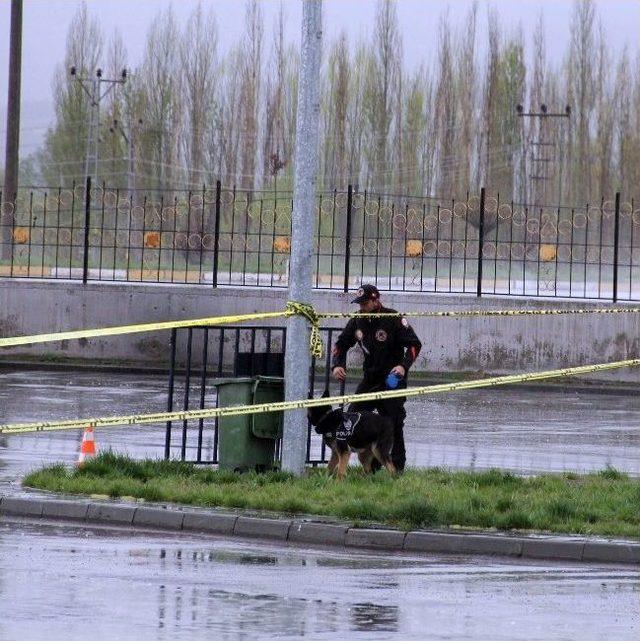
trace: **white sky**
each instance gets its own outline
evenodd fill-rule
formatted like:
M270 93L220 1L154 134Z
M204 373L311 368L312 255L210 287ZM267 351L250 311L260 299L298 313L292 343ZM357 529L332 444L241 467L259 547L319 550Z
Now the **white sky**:
M67 29L73 16L80 4L79 0L24 0L21 146L24 154L33 152L51 119L51 84L57 63L63 59ZM486 17L489 7L496 10L505 29L522 27L527 44L531 42L532 35L540 10L544 12L549 63L557 64L566 50L573 0L478 0L479 16L478 33L482 38L486 32ZM171 4L180 22L184 22L197 4L196 0L93 0L88 0L87 5L90 13L99 19L107 39L116 27L123 34L132 67L141 59L147 28L157 12ZM412 66L422 61L429 63L435 59L438 20L443 13L448 11L452 24L460 28L473 0L397 0L397 8L407 64ZM323 10L325 43L344 29L352 41L372 30L376 6L376 0L324 0ZM640 29L640 0L597 0L598 13L613 48L619 50L626 44L634 55L638 50L638 33ZM217 17L221 48L225 49L238 38L243 29L244 7L242 0L202 0L203 7L213 6ZM0 149L4 148L10 13L10 0L0 0ZM287 39L298 42L300 36L301 0L283 0L287 15ZM281 0L261 0L267 30L272 26ZM267 32L264 39L269 43Z

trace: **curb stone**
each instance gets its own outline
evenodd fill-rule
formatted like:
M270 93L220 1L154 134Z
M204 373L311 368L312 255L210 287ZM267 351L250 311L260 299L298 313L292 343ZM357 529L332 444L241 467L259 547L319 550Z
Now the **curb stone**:
M640 545L635 545L624 542L591 542L587 541L584 548L582 560L587 561L598 561L640 564Z
M404 551L421 552L455 553L472 554L494 555L518 557L522 555L523 545L523 539L515 537L492 535L470 534L455 534L419 531L407 532L404 544Z
M470 554L557 560L640 565L640 542L549 536L512 536L499 534L457 533L442 531L411 531L406 533L400 530L350 527L346 524L315 521L255 517L193 509L187 511L170 507L134 506L110 502L93 502L66 500L47 500L26 497L0 496L0 516L5 515L70 520L76 524L80 522L152 527L175 531L196 531L309 544L418 553Z
M135 514L137 508L132 506L104 503L90 503L86 519L88 521L114 523L132 525Z
M232 535L234 531L235 526L238 516L230 514L221 514L205 512L185 512L182 527L183 530L188 530L210 532L218 534L223 534Z
M522 557L541 559L548 558L567 560L582 560L585 542L583 541L575 541L557 540L542 538L528 538L523 541Z
M239 516L235 524L233 531L234 535L252 537L287 540L289 530L292 522L289 520L283 520L268 518L251 517Z
M361 547L388 550L402 550L406 533L398 530L378 529L370 529L350 528L347 533L345 545L351 547Z
M25 516L34 516L41 517L43 512L43 501L26 498L12 497L2 497L0 504L0 514L5 514Z
M89 503L74 501L67 501L58 500L54 501L43 501L42 518L62 518L78 520L86 520L89 510Z
M344 546L348 529L348 525L343 525L313 522L299 521L293 521L289 529L288 541L299 543L309 543L325 545L335 545Z
M182 530L183 526L184 512L168 509L148 507L138 507L135 511L133 518L133 525L138 525L148 527L157 527L163 529Z

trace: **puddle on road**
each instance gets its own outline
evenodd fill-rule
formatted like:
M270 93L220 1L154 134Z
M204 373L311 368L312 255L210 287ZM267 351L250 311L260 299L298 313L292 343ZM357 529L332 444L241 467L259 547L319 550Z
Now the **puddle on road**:
M626 568L511 562L486 558L398 556L316 550L200 536L153 534L108 528L77 528L15 520L0 522L0 638L27 641L46 638L85 639L87 634L102 639L223 639L232 640L283 638L322 639L466 639L470 641L602 639L604 632L615 641L637 640L639 629L637 601L640 590L640 575Z

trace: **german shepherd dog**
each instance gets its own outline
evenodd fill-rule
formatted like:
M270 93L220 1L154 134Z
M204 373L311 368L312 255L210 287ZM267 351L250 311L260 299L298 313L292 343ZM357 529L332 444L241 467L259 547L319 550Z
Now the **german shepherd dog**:
M337 478L343 480L352 452L356 452L366 474L372 473L371 466L374 456L391 474L395 474L396 470L390 456L393 444L393 425L390 419L370 411L344 411L340 409L334 409L330 406L308 407L308 416L310 423L314 426L316 433L321 434L326 445L330 448L332 453L327 467L330 474L337 468ZM329 392L325 391L322 397L329 397Z

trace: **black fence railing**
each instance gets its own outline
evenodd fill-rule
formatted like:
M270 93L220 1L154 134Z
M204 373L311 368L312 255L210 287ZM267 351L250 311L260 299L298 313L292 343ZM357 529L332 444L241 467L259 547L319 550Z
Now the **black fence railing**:
M349 186L348 190L317 194L314 281L316 288L348 290L366 279L384 290L588 298L640 300L640 209L618 194L593 206L533 206L503 200L484 191L453 200L360 192ZM291 193L254 192L223 188L219 183L194 191L163 191L154 195L86 184L67 189L24 189L12 200L0 198L0 277L191 284L281 287L288 286L292 202Z
M286 328L277 326L245 326L199 327L171 330L170 364L168 384L167 411L185 411L217 406L213 382L215 378L260 375L282 376L284 372L284 352L286 344ZM166 425L164 457L202 464L218 464L218 419L196 419L177 422L168 421ZM335 393L344 393L345 385L331 379L329 362L331 347L341 329L323 327L321 331L325 342L325 357L322 362L312 361L310 392L318 396L326 388ZM326 448L321 437L308 425L307 438L307 462L313 465L326 463L328 459ZM176 368L176 353L184 353L184 367Z

